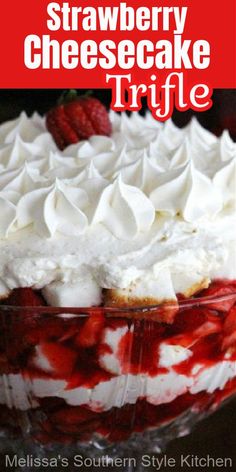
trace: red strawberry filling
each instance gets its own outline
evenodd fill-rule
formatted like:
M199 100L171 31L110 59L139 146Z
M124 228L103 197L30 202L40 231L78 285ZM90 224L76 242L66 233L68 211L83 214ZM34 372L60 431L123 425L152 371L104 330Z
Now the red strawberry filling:
M207 289L198 294L196 298L209 297L205 303L193 298L193 305L180 305L172 324L145 319L135 319L120 316L115 318L107 317L104 307L91 308L86 315L74 316L64 316L62 308L52 313L46 306L40 292L29 289L15 289L0 307L1 330L0 337L0 370L5 379L0 389L6 388L6 378L10 384L12 398L17 387L13 382L20 377L28 388L27 395L31 403L32 435L42 443L59 442L70 443L78 440L89 441L95 433L104 436L110 441L126 440L133 432L138 432L164 424L191 408L195 411L202 411L220 403L236 391L236 283L231 281L215 281ZM122 386L123 397L119 407L115 404L119 394L118 387L122 380L145 378L147 383L162 377L163 383L169 374L188 379L198 380L198 389L188 384L179 392L168 400L167 392L160 399L158 387L150 394L147 388L133 395L134 400L126 400L131 383ZM15 433L20 434L17 428L12 425L12 415L17 418L23 416L20 399L11 405L4 400L0 409L0 428L12 427ZM214 386L214 370L223 368L229 369L228 377ZM162 363L163 347L171 352L184 357L167 358L169 363ZM204 384L204 371L212 372L212 383ZM104 386L102 394L96 393Z
M48 112L46 118L46 122L48 130L52 135L59 149L63 150L68 145L76 143L81 140L87 139L94 135L102 135L109 136L111 133L111 124L108 112L103 104L96 98L87 96L75 97L73 95L72 99L65 99L63 103L55 107Z

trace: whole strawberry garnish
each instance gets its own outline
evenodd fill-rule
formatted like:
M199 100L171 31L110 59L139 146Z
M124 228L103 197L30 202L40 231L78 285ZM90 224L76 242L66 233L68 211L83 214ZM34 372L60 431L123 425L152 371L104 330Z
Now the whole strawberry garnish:
M8 298L4 300L3 304L5 305L23 307L45 306L45 302L39 290L33 290L33 289L29 287L25 287L23 288L17 288L12 290Z
M46 116L46 123L48 131L51 133L58 147L62 150L69 145L77 142L81 140L87 139L93 135L102 135L109 136L111 133L111 124L108 113L104 105L96 98L92 97L89 95L77 96L77 92L73 90L62 96L62 97L59 101L58 105L49 111Z

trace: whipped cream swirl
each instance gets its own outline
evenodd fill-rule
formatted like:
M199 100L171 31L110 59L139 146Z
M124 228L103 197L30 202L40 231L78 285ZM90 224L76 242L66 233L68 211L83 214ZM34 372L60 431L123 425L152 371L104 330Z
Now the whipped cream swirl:
M45 126L45 119L36 113L30 118L23 112L18 118L0 126L0 206L1 210L0 231L1 238L8 238L10 234L30 225L36 233L43 237L52 237L57 233L75 235L85 231L90 226L102 224L118 239L135 239L138 235L149 231L153 224L154 220L165 214L180 218L184 221L193 223L205 218L212 219L223 216L225 212L231 212L235 208L236 158L236 146L226 130L219 139L206 130L194 119L183 129L177 128L170 119L163 124L157 122L148 112L144 118L135 112L131 115L110 113L113 129L112 137L94 136L88 140L70 146L60 153Z

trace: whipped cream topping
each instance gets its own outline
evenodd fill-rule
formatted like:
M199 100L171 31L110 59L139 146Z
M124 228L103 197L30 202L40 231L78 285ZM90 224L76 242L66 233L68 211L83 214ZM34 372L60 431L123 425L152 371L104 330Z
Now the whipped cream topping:
M45 187L28 192L21 198L17 207L17 214L16 219L18 228L26 227L32 223L37 233L41 235L53 236L56 231L60 231L64 234L75 235L83 231L87 225L88 220L82 209L86 204L88 200L86 192L79 188L66 186L62 181L56 179L54 183L49 187Z
M143 281L148 292L156 291L158 299L158 281L162 280L161 286L164 299L173 299L176 292L185 292L192 286L215 277L235 277L232 260L235 255L235 221L236 145L226 130L219 139L203 128L195 118L183 129L178 129L170 119L164 124L157 122L148 112L144 118L135 112L131 115L110 113L113 130L111 137L96 136L68 147L62 152L58 150L45 125L45 119L36 113L30 118L23 112L18 118L0 126L0 296L15 287L24 286L44 287L53 283L53 298L59 305L66 302L65 297L60 295L62 285L70 293L69 287L86 276L88 287L92 286L97 295L99 288L109 288L124 290L131 287L135 294L142 293Z

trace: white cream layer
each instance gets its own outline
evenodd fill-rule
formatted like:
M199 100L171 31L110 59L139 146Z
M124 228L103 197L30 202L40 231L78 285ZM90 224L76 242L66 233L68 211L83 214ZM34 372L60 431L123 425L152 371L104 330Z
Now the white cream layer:
M180 130L170 120L161 125L148 114L143 118L137 114L120 116L110 112L114 132L111 137L95 136L89 140L70 146L60 153L45 126L45 120L35 113L30 119L23 112L18 119L0 125L0 296L4 296L14 287L29 286L44 288L44 295L50 304L61 306L85 306L98 305L101 301L102 288L117 289L122 296L128 294L137 298L149 297L161 300L175 299L176 292L187 293L191 287L206 284L213 278L236 278L236 256L235 175L236 147L226 130L219 139L202 128L194 118L188 126Z

